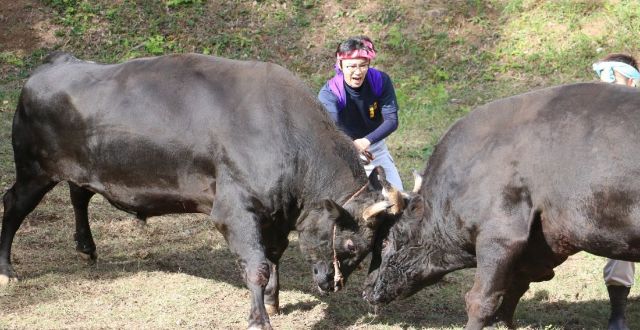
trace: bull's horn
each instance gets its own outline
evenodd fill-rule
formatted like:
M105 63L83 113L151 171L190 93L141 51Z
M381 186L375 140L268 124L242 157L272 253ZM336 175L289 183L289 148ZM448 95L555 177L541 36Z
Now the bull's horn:
M381 167L377 167L378 177L383 187L382 194L393 206L390 211L390 213L395 215L401 212L404 208L404 201L402 193L398 190L386 180L384 169Z
M414 182L414 187L412 191L414 193L418 193L422 184L423 179L421 175L415 170L413 170Z
M390 202L385 200L385 201L378 202L368 207L364 210L362 215L364 219L367 223L378 214L393 206Z
M404 199L402 195L402 192L392 187L392 189L389 193L389 198L388 198L390 202L393 206L391 207L390 212L391 214L396 215L400 213L404 208Z

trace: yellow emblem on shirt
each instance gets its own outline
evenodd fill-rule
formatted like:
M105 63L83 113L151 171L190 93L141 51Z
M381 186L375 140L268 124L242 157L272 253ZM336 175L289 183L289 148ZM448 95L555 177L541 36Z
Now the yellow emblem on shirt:
M370 119L373 119L375 116L375 110L377 110L378 106L378 104L376 100L372 105L370 105L369 109L369 113Z

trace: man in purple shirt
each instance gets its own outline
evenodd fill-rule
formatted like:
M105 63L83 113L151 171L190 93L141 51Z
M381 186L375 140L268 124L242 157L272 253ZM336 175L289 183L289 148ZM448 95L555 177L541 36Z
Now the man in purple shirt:
M368 152L373 156L373 160L365 168L368 175L375 166L382 166L385 171L386 178L396 189L403 190L402 182L397 169L385 143L384 139L398 128L398 107L394 88L391 80L387 74L370 67L371 60L375 58L376 54L375 49L370 39L365 36L357 36L348 39L340 44L336 51L336 75L325 83L317 96L337 126L353 139L355 146L360 153Z

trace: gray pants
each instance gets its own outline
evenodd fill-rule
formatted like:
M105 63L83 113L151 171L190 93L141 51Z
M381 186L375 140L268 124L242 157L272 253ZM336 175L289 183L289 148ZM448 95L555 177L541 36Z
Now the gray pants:
M635 264L632 262L609 259L607 259L607 262L603 270L603 275L606 285L614 285L630 287L634 285L634 278Z
M374 157L373 161L369 164L364 167L366 171L367 176L371 173L376 166L381 166L384 170L387 181L397 189L404 190L401 179L399 173L391 156L384 140L382 140L371 145L368 149Z

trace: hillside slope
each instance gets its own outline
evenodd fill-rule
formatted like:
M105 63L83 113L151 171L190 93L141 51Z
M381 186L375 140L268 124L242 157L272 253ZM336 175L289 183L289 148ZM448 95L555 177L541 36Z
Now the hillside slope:
M452 122L474 106L496 98L554 84L592 79L589 64L606 52L623 51L637 54L639 45L633 39L640 31L640 3L633 1L602 1L588 0L562 1L502 0L484 1L404 0L391 3L382 0L346 1L295 0L291 1L225 1L177 0L149 1L17 0L0 4L0 84L1 111L12 111L19 86L30 70L51 50L62 49L82 58L102 62L118 62L130 58L176 52L196 52L240 59L256 59L278 63L297 73L316 90L332 73L332 54L338 42L349 35L367 34L375 41L380 54L375 65L390 73L394 79L401 108L401 128L389 141L406 177L409 167L420 167L438 137Z

